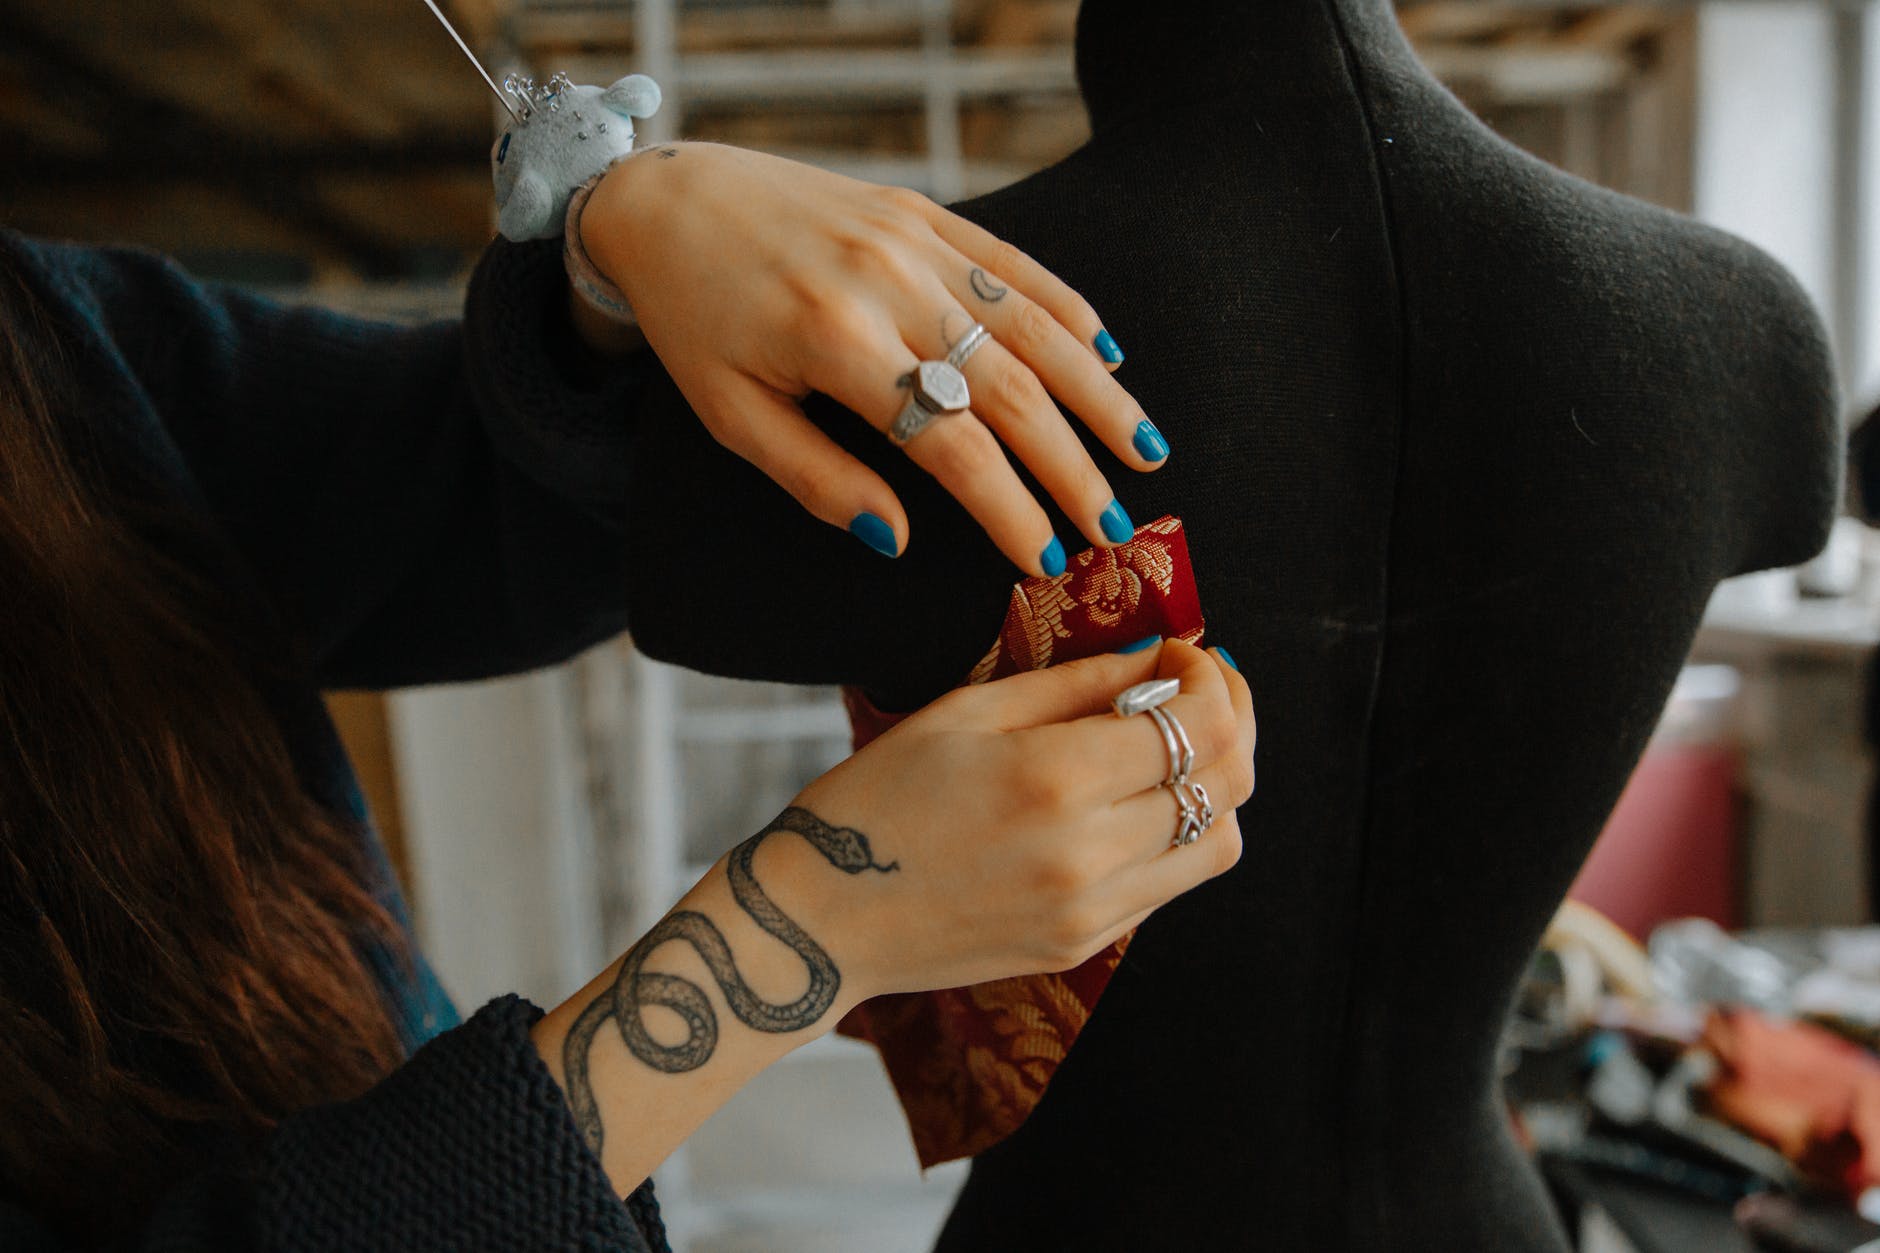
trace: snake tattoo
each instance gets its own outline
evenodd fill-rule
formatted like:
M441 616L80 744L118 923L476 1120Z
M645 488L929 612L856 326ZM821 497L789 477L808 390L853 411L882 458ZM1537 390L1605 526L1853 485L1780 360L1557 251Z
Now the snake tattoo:
M665 1073L684 1073L703 1066L714 1053L718 1036L717 1017L704 990L684 977L643 970L644 962L661 946L675 941L690 944L704 961L734 1016L751 1029L773 1033L797 1031L816 1023L834 1002L841 983L840 972L825 950L771 901L752 873L756 849L770 836L783 831L801 836L837 868L850 875L899 870L899 861L883 865L875 862L867 836L857 830L832 826L807 809L792 805L759 832L737 846L726 859L726 872L734 898L762 930L784 943L804 961L809 973L809 988L795 1001L780 1004L763 1001L742 977L722 931L705 913L675 909L629 949L612 984L584 1008L567 1034L562 1053L569 1097L577 1125L597 1155L604 1139L599 1108L587 1075L590 1049L602 1026L611 1020L630 1052L645 1064ZM643 1023L643 1009L653 1004L676 1012L686 1025L686 1040L670 1047L653 1039Z

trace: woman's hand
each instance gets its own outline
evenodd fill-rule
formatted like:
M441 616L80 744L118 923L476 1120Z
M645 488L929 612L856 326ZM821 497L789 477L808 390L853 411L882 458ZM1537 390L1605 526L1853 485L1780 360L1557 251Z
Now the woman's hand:
M1009 447L1094 544L1128 540L1134 525L1054 403L1056 396L1131 468L1150 471L1166 460L1168 447L1133 399L1109 374L1122 355L1086 301L1023 253L911 191L879 187L776 157L719 145L684 143L648 150L615 167L595 189L581 218L582 241L595 265L624 291L652 348L716 439L769 475L815 515L893 557L908 541L907 515L889 485L809 423L797 403L812 390L827 393L885 433L910 396L907 380L920 360L940 360L976 321L994 336L965 365L973 411L934 421L905 445L906 452L965 506L1015 564L1032 574L1062 572L1065 549L1002 451Z
M533 1041L567 1095L576 1123L624 1195L749 1079L796 1046L827 1031L852 1007L872 995L968 984L1010 975L1068 969L1087 959L1169 900L1234 865L1242 847L1234 809L1252 793L1255 722L1247 686L1227 662L1173 641L1152 652L1099 657L956 692L909 719L809 786L770 826L735 847L611 968L535 1025ZM1181 691L1163 706L1181 722L1196 751L1192 779L1207 789L1217 816L1198 842L1171 848L1178 806L1161 785L1169 762L1160 733L1148 717L1115 718L1109 704L1118 691L1157 675L1179 679Z
M1107 655L952 693L898 726L811 785L795 803L829 824L863 834L874 861L899 866L889 874L803 876L823 887L822 899L805 907L805 917L818 918L832 958L858 996L964 985L1011 975L1074 968L1172 898L1234 866L1242 848L1235 810L1252 793L1256 723L1247 684L1233 667L1185 643L1163 643L1154 667L1141 655ZM1178 806L1162 782L1169 763L1159 730L1147 716L1115 717L1109 703L1120 690L1151 677L1178 678L1182 689L1164 708L1180 720L1196 751L1193 780L1205 787L1216 811L1214 823L1195 844L1171 848Z

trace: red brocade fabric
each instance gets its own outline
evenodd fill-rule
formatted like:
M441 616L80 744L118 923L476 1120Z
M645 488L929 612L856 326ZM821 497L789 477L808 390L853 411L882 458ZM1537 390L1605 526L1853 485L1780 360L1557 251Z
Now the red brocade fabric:
M1008 1136L1031 1112L1100 998L1130 942L1127 936L1069 972L1011 978L964 988L877 997L858 1006L838 1024L841 1032L877 1046L908 1118L922 1168L981 1152ZM1166 516L1139 529L1131 541L1113 550L1091 549L1077 555L1058 578L1031 578L1015 587L998 640L966 680L979 683L1117 649L1153 635L1199 644L1205 629L1181 521ZM844 690L857 750L906 716L881 713L859 690Z

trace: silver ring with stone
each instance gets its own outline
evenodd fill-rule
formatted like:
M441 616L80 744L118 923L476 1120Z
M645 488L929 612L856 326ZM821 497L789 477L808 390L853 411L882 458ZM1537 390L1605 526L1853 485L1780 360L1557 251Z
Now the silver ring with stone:
M966 412L970 405L970 389L961 371L946 361L921 361L910 377L912 391L908 401L889 429L889 436L898 445L904 445L924 430L935 418L953 416Z
M1120 717L1127 717L1146 712L1150 709L1162 705L1179 693L1180 683L1178 679L1164 678L1137 683L1118 694L1112 701L1113 711Z
M958 370L963 371L969 359L985 342L991 338L991 334L983 324L975 323L950 350L946 358L946 363Z

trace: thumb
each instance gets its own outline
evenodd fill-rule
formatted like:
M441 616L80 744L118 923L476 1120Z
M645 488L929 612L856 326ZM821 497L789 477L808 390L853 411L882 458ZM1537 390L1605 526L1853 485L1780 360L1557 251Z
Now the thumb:
M1132 652L1100 654L1043 670L1017 675L986 685L988 705L984 716L1000 729L1008 731L1063 722L1108 711L1114 698L1124 689L1156 677L1162 654L1171 644L1158 640L1154 645Z

